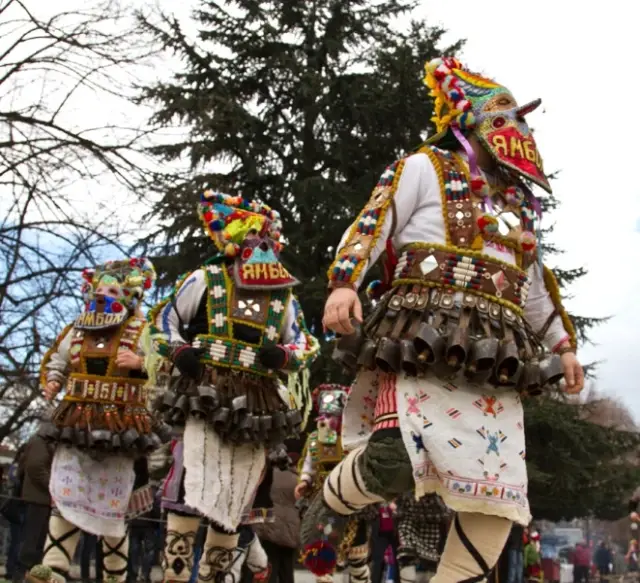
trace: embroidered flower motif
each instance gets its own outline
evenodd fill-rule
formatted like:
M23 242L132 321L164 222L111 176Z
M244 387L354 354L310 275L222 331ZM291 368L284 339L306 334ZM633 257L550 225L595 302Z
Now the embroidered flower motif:
M271 301L271 306L274 312L274 313L278 314L283 311L284 307L284 306L281 300L277 299Z
M271 325L266 328L265 332L268 339L272 341L276 339L277 335L277 329L272 325Z
M218 340L210 345L209 349L209 353L213 361L220 361L224 359L227 353L227 346L222 343L223 342Z
M212 318L211 322L215 328L223 328L225 324L226 319L224 314L221 312L219 312L215 314L214 318Z
M214 285L210 293L215 299L219 299L223 297L226 293L226 290L223 286L219 285Z
M247 368L251 367L255 363L256 359L256 355L253 349L248 347L244 347L240 352L238 356L238 360L243 366Z

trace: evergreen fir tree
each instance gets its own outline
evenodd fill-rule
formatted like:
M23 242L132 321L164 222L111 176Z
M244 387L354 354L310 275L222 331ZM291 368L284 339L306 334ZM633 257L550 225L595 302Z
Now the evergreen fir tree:
M194 209L197 194L207 187L258 199L282 212L286 242L283 262L305 285L298 291L309 327L319 336L327 282L325 274L343 232L363 206L384 167L400 155L420 145L430 127L432 106L421 80L424 62L441 54L437 48L444 31L419 21L403 27L414 3L406 0L386 0L374 3L367 0L236 0L232 2L203 1L194 16L200 31L197 41L188 40L178 23L168 18L158 25L142 18L147 30L184 60L185 68L169 83L159 83L145 89L141 99L157 106L154 122L165 125L177 121L192 128L188 142L155 147L155 152L164 162L187 156L195 173L184 180L158 181L163 196L150 215L165 218L163 228L146 240L160 257L155 260L166 285L186 270L195 268L213 252L210 242L203 238ZM325 342L325 356L317 360L314 381L339 380L339 373L328 358L331 347ZM230 170L222 172L201 172L202 166L224 161ZM445 49L446 54L456 53L461 42Z

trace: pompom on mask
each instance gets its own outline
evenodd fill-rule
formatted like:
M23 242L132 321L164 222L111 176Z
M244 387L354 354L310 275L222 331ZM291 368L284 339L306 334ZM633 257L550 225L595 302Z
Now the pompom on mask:
M518 107L517 102L507 88L487 78L469 71L456 59L448 57L432 60L426 64L424 82L431 91L430 95L435 99L433 120L438 133L427 142L436 145L451 141L452 137L462 145L468 155L472 178L478 175L475 156L466 138L470 134L474 134L499 165L550 192L551 187L544 173L543 163L531 131L525 120L525 116L535 110L542 103L539 99Z
M134 258L126 260L110 261L93 270L84 270L82 290L84 302L84 310L75 323L76 328L89 329L102 329L118 326L128 319L137 308L145 293L152 285L156 278L155 270L151 262L145 258Z
M280 240L281 222L279 213L267 206L254 201L245 201L242 197L229 195L207 190L201 197L198 207L198 212L208 234L221 254L234 263L233 273L236 285L243 289L286 288L298 284L297 280L291 276L281 263L279 258L282 247Z

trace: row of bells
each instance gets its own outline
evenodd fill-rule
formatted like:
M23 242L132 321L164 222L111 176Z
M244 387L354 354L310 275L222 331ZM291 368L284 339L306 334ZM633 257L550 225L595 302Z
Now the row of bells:
M107 429L88 429L76 427L68 427L58 428L52 423L46 423L41 426L39 433L42 437L53 442L88 450L96 450L115 453L137 453L148 454L170 441L172 437L172 430L167 424L158 424L150 434L140 434L136 429L131 428L119 433L115 433Z
M238 396L231 400L230 406L223 406L215 388L209 384L200 384L196 390L196 394L182 394L172 390L166 391L154 406L163 415L165 422L176 427L183 427L190 416L210 423L219 436L234 443L280 443L288 437L299 434L302 417L298 410L278 410L273 412L256 414L248 409L247 395Z
M356 333L340 337L336 343L333 358L349 370L363 369L372 370L378 369L387 373L404 374L414 377L420 375L430 367L440 376L451 377L463 371L469 381L478 384L489 382L498 386L513 387L531 394L539 392L542 387L559 382L563 377L563 366L559 355L549 355L541 360L535 359L525 362L520 357L520 351L515 341L489 337L474 339L470 337L468 328L455 328L449 335L443 335L430 324L423 322L414 338L398 340L383 338L377 341L365 338L361 325L354 323Z

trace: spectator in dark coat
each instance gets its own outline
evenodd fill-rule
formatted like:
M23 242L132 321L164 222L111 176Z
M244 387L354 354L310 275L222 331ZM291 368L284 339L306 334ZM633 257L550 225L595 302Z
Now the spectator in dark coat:
M156 537L157 527L161 517L160 497L157 496L157 492L154 488L154 505L152 509L145 514L130 521L129 526L129 542L128 583L135 583L138 579L138 571L141 570L141 578L144 583L151 583L151 573L157 548Z
M51 467L55 448L36 433L27 443L19 469L22 480L21 496L25 504L24 532L28 534L23 540L19 554L18 566L13 575L13 581L23 581L26 573L34 566L41 563L48 530L49 517L51 509L51 500L49 492L49 486Z
M271 491L271 496L274 506L275 521L272 523L258 524L254 526L255 533L259 538L268 557L271 568L269 583L294 583L294 567L299 546L300 517L295 502L294 492L297 482L297 474L294 468L283 471L274 466L273 473L273 481Z
M605 541L601 541L594 554L593 561L601 576L602 577L609 575L611 570L611 566L613 559L611 552Z

